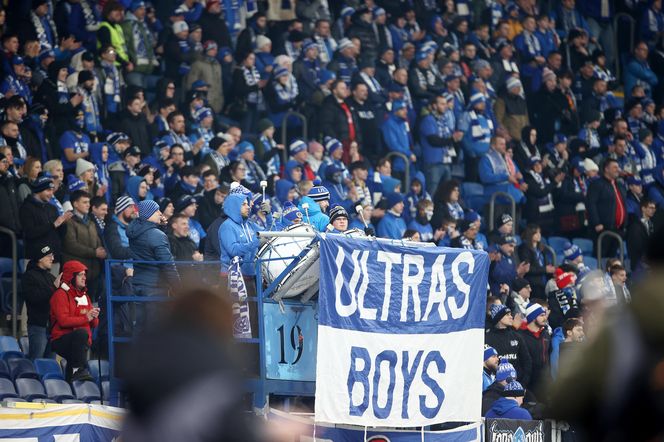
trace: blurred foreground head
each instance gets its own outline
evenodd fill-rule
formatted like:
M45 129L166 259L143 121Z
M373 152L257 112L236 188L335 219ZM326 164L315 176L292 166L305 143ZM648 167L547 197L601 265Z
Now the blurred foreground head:
M124 362L127 367L125 390L128 397L130 414L126 420L123 440L144 442L157 441L258 441L259 423L243 410L242 399L242 385L237 374L237 353L232 340L232 317L230 305L221 295L206 289L197 289L182 293L165 305L157 325L136 341Z
M607 311L596 335L585 343L586 348L578 353L564 365L561 363L559 374L550 391L551 402L550 417L567 421L575 432L576 440L613 441L664 440L664 343L664 229L660 227L650 239L646 257L650 272L632 291L632 302L623 306L617 306Z

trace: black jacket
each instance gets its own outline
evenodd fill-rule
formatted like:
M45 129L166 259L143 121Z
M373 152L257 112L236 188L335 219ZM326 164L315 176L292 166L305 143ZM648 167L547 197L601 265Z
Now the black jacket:
M603 177L590 182L588 191L586 208L588 213L589 226L594 229L594 227L601 224L605 229L616 230L616 204L617 206L616 196L610 181ZM621 227L625 228L627 222L626 203L626 191L623 185L618 181L616 181L617 188L621 195L623 203L625 206L625 221Z
M142 112L135 116L125 109L120 115L120 118L118 124L118 130L126 134L131 138L133 145L137 146L141 149L141 153L144 159L152 153L152 145L149 130L149 123L145 115Z
M502 393L504 389L503 385L497 382L493 382L482 394L482 416L485 416L492 406L495 401L502 397Z
M174 235L168 235L171 251L175 260L178 261L190 261L193 259L192 256L197 250L196 245L193 240L188 237L177 237Z
M54 223L58 216L57 209L51 204L47 202L42 202L31 196L26 199L21 206L19 212L19 217L23 230L25 241L25 255L30 256L45 245L49 245L54 252L57 261L59 261L61 250L61 235L64 236L66 225L63 223L59 228L55 228Z
M496 350L500 359L505 359L513 365L517 373L517 378L522 384L527 385L530 383L532 366L532 360L525 343L519 333L511 327L504 329L500 329L493 327L486 333L485 342Z
M323 135L335 138L342 142L349 140L349 127L346 114L337 100L332 94L324 99L320 114L320 127ZM355 127L357 141L361 146L361 132L359 122L357 115L349 105Z
M529 272L525 274L524 278L529 281L532 291L532 297L540 299L545 299L546 271L546 265L549 264L547 255L543 252L544 261L544 265L540 265L537 259L536 251L531 247L523 243L518 247L518 256L520 261L526 261L530 263L530 268Z
M131 259L130 250L128 244L123 246L119 231L120 227L118 221L113 218L107 222L104 230L103 237L105 247L111 259L123 260L127 260Z
M206 232L206 239L204 247L204 261L219 261L221 252L220 249L218 232L221 225L227 218L222 209L222 214L210 224Z
M554 214L554 210L546 213L540 213L539 209L541 200L545 198L550 194L553 196L553 192L556 188L556 184L555 181L544 182L542 187L530 173L524 172L524 179L528 186L526 193L525 217L530 222L536 222L543 218L551 218Z
M578 203L585 203L586 196L584 194L580 184L578 190L575 184L575 180L578 180L572 174L568 174L561 183L561 185L554 193L554 202L557 216L562 216L576 214L577 212L576 208Z
M223 19L222 14L212 14L205 10L204 9L197 23L202 27L203 36L202 41L212 40L216 42L219 48L232 46L231 37L225 20Z
M518 330L521 336L526 348L530 355L532 362L532 366L530 382L523 387L531 390L535 390L535 394L539 397L538 392L541 392L541 388L544 387L546 382L550 380L550 356L549 358L551 336L545 327L538 336L537 336L527 329Z
M37 261L31 259L21 280L21 294L26 303L28 318L28 324L42 327L46 327L49 321L50 305L50 299L56 288L54 285L55 277L50 272L37 266Z
M352 23L347 32L347 37L350 39L357 37L361 42L362 56L369 60L375 60L378 55L378 41L374 32L372 24L362 21L359 14L357 14L352 17Z
M627 230L627 235L626 239L628 256L630 257L630 264L632 272L636 271L647 249L650 236L650 234L644 223L639 219L634 219L630 224Z
M17 191L17 184L15 179L11 174L7 173L0 176L0 226L7 228L18 234L21 231L21 227L19 219L18 196Z

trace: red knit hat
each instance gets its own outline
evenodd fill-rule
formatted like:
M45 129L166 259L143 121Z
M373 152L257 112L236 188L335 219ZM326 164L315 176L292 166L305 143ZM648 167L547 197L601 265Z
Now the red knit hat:
M555 274L556 283L558 288L561 289L568 287L569 285L573 285L576 281L576 275L572 272L564 272L561 268L557 268Z

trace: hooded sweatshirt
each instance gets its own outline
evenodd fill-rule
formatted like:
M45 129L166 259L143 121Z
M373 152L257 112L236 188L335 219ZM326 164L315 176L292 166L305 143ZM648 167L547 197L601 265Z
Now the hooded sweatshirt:
M486 417L489 418L515 419L522 420L532 420L532 417L528 411L520 407L516 400L505 397L501 397L492 405L491 409L487 412Z
M244 275L255 275L255 270L254 261L257 250L259 246L259 240L256 236L256 232L262 229L241 215L241 208L247 196L240 193L235 193L227 196L224 202L223 209L228 218L219 228L219 239L221 254L221 273L226 273L233 257L237 256L242 259L241 270Z
M87 288L79 289L75 288L74 275L83 271L87 271L87 267L79 261L73 260L64 264L60 287L53 294L50 300L50 304L51 340L53 341L78 329L85 329L88 335L88 345L92 344L92 337L91 328L97 327L99 322L97 317L89 322L86 315L93 307L91 299L87 294Z
M329 216L323 213L318 203L308 196L303 196L298 208L302 213L304 222L310 224L320 232L325 232L327 227L330 222ZM306 212L302 206L304 203L308 203L308 208Z

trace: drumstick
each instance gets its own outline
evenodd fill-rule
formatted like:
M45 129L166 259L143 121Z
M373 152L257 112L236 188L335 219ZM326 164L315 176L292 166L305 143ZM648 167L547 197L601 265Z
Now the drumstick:
M260 180L260 185L262 189L263 202L265 201L265 197L266 191L267 181L263 181L265 180L261 181Z
M363 215L363 209L361 205L354 206L356 211L359 215L365 226L365 228L368 228L368 224Z
M304 210L308 220L308 223L311 224L308 211L309 205L308 203L304 203L303 202L302 207Z

